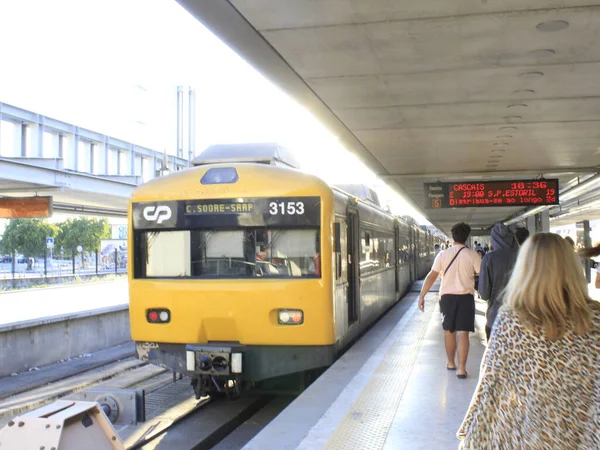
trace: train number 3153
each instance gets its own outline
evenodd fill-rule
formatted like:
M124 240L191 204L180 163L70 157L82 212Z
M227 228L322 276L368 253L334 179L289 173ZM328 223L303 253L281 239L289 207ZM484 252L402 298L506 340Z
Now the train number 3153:
M305 213L304 202L269 202L269 213L272 215L302 215Z

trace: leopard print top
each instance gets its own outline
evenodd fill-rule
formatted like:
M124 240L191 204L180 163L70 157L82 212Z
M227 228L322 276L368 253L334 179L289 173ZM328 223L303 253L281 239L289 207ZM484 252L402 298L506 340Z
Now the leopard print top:
M501 311L494 324L494 331L482 361L479 382L466 415L456 436L461 440L460 449L500 450L551 449L600 449L600 308L593 304L593 328L587 335L579 336L569 331L563 338L553 341L545 339L541 332L530 332L521 324L515 312L508 310Z

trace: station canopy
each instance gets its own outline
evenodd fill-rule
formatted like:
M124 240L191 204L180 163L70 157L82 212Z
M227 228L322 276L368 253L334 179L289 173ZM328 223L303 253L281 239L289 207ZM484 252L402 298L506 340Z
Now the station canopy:
M525 209L521 206L425 209L425 183L557 178L564 191L576 177L586 178L596 173L600 155L600 47L597 43L600 6L589 0L422 1L404 0L336 0L305 2L294 0L232 0L223 3L206 0L178 0L181 4L248 62L306 107L370 168L424 213L432 223L447 231L454 222L464 220L476 228L486 228ZM569 221L599 217L596 209L569 216ZM561 211L554 206L551 216Z

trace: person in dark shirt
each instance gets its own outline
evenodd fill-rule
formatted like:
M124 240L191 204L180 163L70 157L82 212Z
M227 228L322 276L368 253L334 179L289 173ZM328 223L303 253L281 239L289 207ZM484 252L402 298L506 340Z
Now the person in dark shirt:
M479 297L484 300L488 300L488 307L486 315L486 335L489 340L493 324L499 309L502 304L502 300L501 295L504 288L507 284L518 255L518 244L514 234L506 225L499 223L493 227L491 234L491 243L494 250L486 254L483 259L481 269L478 286Z
M519 248L523 245L524 241L528 238L530 234L528 229L520 227L515 230L515 238L517 242L517 244Z

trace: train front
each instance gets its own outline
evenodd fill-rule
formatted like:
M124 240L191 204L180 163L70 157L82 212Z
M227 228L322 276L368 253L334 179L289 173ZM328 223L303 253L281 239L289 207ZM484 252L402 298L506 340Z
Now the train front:
M198 167L155 180L137 189L130 203L130 323L139 358L190 376L197 396L218 392L239 394L244 385L330 365L333 359L335 339L333 312L332 248L333 196L331 189L318 178L289 169L263 164L218 164Z

